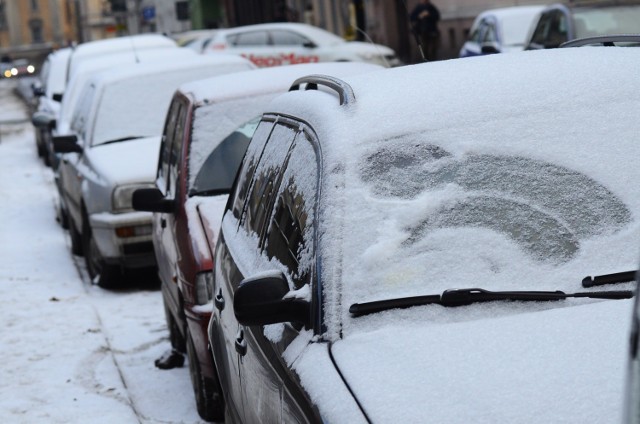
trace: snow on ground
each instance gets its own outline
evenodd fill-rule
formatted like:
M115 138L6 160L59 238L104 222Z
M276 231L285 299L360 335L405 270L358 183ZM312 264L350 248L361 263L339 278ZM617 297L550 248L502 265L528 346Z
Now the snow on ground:
M199 423L187 367L165 371L155 368L154 362L169 346L159 286L151 275L144 275L125 289L108 291L90 284L81 258L70 255L68 234L55 221L54 205L56 193L52 173L37 157L33 132L25 105L13 93L14 81L0 81L0 121L26 119L22 124L0 125L0 299L3 303L0 307L0 423L69 423L80 422L103 423Z

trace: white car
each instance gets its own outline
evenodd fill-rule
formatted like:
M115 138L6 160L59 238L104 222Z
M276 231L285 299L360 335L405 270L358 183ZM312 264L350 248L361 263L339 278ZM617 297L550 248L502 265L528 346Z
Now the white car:
M619 285L587 287L606 275L636 269L640 252L640 169L631 164L640 154L640 81L637 77L640 49L593 47L498 55L408 66L342 78L311 76L301 80L267 107L250 142L226 206L215 249L209 340L232 422L414 423L617 423L622 417L628 329L635 283L624 277Z
M475 56L487 54L512 52L524 50L529 32L531 27L545 6L515 6L488 10L477 16L471 28L469 37L460 50L459 57Z
M240 54L250 60L259 67L263 67L285 65L331 61L355 61L366 62L388 67L400 65L400 61L393 50L388 47L377 44L353 41L348 42L332 33L317 27L300 23L269 23L216 30L203 46L203 53L216 53L220 52Z
M92 76L85 84L71 120L72 135L54 137L54 149L63 155L58 168L60 197L68 214L73 253L84 254L89 274L100 286L107 286L114 283L122 270L156 265L151 240L151 213L132 211L131 194L135 189L153 185L164 118L174 90L183 83L211 76L255 68L250 62L237 56L204 57L198 54L175 61L141 63L122 69L107 69Z

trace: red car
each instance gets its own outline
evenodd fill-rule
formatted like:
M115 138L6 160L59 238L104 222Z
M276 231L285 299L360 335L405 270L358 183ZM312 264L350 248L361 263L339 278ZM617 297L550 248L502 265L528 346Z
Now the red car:
M228 194L246 149L263 111L272 98L286 91L296 79L309 74L324 73L342 76L382 69L375 65L360 63L323 63L254 70L220 76L183 85L174 95L166 120L157 174L157 188L139 189L133 195L134 209L154 212L153 225L153 241L158 265L167 320L174 356L176 351L187 354L199 415L206 420L221 420L224 415L224 401L208 344L207 329L212 310L212 255ZM171 366L172 359L169 355L164 365Z

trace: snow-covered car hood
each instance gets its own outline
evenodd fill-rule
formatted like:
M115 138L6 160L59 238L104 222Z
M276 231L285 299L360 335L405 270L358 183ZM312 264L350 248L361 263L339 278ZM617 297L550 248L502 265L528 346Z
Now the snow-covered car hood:
M445 309L435 306L389 311L354 319L371 321L362 324L370 331L356 332L333 344L332 353L337 366L372 423L532 423L590 423L620 422L623 398L625 359L628 345L631 305L631 300L606 300L586 304L578 302L566 303L575 306L558 308L548 304L497 303ZM456 314L461 320L441 323L443 314ZM521 312L513 313L515 308L529 308ZM397 319L411 315L411 320ZM475 315L482 319L469 319Z
M90 148L88 153L94 172L113 184L121 184L143 182L153 183L156 175L160 146L160 136L154 136L102 145Z

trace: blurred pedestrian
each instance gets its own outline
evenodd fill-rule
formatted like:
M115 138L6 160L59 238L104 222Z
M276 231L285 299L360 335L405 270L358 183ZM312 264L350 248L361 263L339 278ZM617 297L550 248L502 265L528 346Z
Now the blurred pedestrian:
M437 7L432 4L430 0L421 0L412 11L410 15L410 21L414 32L419 42L425 60L430 61L437 59L437 53L439 45L439 37L440 33L438 27L438 23L440 19L440 13Z

